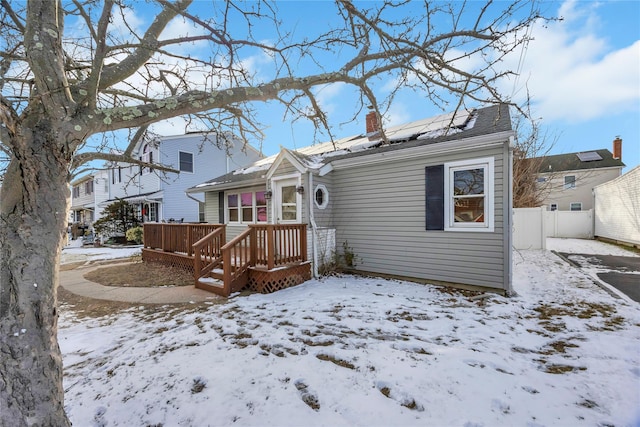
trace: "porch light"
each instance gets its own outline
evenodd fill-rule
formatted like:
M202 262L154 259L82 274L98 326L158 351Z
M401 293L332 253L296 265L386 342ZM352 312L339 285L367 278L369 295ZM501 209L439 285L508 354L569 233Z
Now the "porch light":
M265 199L270 200L272 197L272 191L270 190L266 190L268 191L265 191L264 195Z
M304 192L304 187L301 185L300 185L296 187L296 190L298 194L303 194Z

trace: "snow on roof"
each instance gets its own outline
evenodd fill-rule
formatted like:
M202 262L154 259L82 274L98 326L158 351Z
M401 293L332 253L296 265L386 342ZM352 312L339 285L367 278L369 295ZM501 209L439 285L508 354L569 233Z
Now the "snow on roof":
M263 170L268 170L276 159L277 155L273 155L259 160L246 167L241 168L234 171L233 172L234 175L243 174L248 174ZM212 185L212 183L207 183L207 185Z
M387 127L384 131L388 141L393 144L411 140L423 140L452 135L473 128L477 115L474 110L463 110L455 113L449 113L395 126ZM351 153L360 152L381 146L385 141L381 138L370 139L364 135L356 135L312 145L289 151L303 164L310 169L319 169L326 164L329 158L347 155ZM261 171L266 171L272 166L279 154L258 160L250 165L235 170L231 173L236 176L241 175L246 175ZM193 187L198 188L208 187L213 185L226 183L229 181L219 182L213 180Z

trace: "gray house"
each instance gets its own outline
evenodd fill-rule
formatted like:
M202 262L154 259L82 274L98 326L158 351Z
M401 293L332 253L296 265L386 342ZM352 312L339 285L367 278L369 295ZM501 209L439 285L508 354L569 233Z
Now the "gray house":
M507 293L511 290L511 144L513 133L507 106L492 106L474 110L465 110L384 129L384 140L375 113L368 113L366 133L296 150L281 149L280 153L188 189L187 193L205 193L205 222L225 225L227 242L246 230L273 224L306 224L306 235L302 242L306 247L314 275L337 252L355 271L475 289L481 288Z

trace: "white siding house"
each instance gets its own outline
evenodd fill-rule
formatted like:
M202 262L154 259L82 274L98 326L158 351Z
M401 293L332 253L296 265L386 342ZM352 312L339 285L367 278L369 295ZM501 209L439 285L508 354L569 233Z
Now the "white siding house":
M335 252L356 271L466 287L489 289L505 293L511 292L511 211L512 159L511 142L513 135L508 108L504 105L448 114L385 129L386 140L382 139L375 113L368 114L366 133L296 150L282 149L279 154L190 188L188 193L205 195L205 219L209 222L226 224L227 241L252 224L307 224L307 242L314 272Z
M94 221L98 220L101 216L100 214L102 210L98 208L99 204L103 202L109 198L109 173L106 171L97 171L96 173L84 176L76 180L71 183L71 204L69 221L75 228L79 227L82 231L90 229Z
M640 165L625 174L615 179L594 187L595 207L595 236L629 244L640 247Z
M621 175L624 164L621 158L621 139L617 138L613 142L614 154L606 149L549 156L537 158L540 162L538 182L545 187L546 197L543 204L549 210L584 211L593 209L593 190L596 186L614 179Z
M194 133L185 135L162 137L153 143L141 142L134 150L133 156L145 161L163 165L179 171L179 173L164 172L151 168L128 164L113 164L109 166L110 190L108 199L101 204L101 208L118 199L124 199L135 205L143 221L159 222L166 221L198 222L204 220L204 199L186 195L185 190L201 182L212 175L227 173L231 170L251 163L261 158L260 153L254 148L236 140L226 140L220 147L212 134Z

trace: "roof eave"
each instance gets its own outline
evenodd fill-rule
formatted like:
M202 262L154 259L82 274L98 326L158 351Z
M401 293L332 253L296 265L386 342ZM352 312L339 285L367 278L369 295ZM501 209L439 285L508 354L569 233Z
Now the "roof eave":
M203 186L193 187L185 190L186 193L191 194L206 192L215 192L239 188L250 187L263 184L266 185L266 178L261 177L248 180L238 181L232 181L225 183L215 184Z

